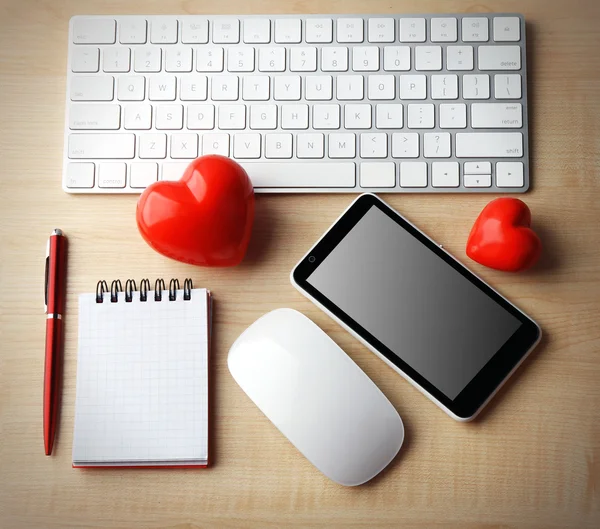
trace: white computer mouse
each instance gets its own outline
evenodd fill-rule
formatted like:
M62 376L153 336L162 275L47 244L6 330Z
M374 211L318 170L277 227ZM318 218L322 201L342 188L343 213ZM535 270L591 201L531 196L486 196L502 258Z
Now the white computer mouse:
M399 451L404 439L404 427L399 414L382 392L342 349L308 318L295 310L283 308L265 314L244 331L231 347L228 357L229 370L238 384L258 407L315 467L332 480L343 485L352 486L362 484L375 476L389 464Z

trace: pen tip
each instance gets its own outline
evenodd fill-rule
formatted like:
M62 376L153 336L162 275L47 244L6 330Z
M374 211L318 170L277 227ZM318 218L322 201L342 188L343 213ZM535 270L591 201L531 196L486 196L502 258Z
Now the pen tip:
M63 234L63 233L61 229L54 229L52 233L52 235L57 235L62 236Z

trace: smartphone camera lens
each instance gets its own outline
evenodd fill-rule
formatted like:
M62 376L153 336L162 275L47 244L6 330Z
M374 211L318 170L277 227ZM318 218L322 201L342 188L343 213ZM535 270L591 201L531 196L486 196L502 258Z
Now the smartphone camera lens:
M316 260L315 256L311 256L313 255L309 256L308 260L310 263L314 263Z

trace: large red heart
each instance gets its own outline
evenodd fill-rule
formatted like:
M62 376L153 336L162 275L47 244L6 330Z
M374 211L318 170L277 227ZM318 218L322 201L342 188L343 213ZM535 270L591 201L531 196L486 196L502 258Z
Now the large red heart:
M140 233L149 245L163 255L187 263L205 266L234 266L241 262L248 246L254 217L254 194L252 184L245 170L231 159L216 155L209 155L198 158L191 163L179 181L162 181L153 184L146 189L138 201L136 218Z
M514 272L526 269L534 265L541 253L542 247L541 241L535 232L530 228L531 222L531 213L527 205L519 199L511 198L499 198L492 201L482 210L473 227L468 238L466 252L470 258L488 267L500 270Z

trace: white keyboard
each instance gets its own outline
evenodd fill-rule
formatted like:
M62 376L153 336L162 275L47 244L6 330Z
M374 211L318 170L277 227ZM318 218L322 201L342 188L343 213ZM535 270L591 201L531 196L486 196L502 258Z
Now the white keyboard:
M116 16L76 16L70 20L63 186L68 193L138 193L156 180L177 180L194 157L211 153L230 156L245 167L257 192L525 192L529 187L525 21L521 14L472 14L464 15L410 15Z

